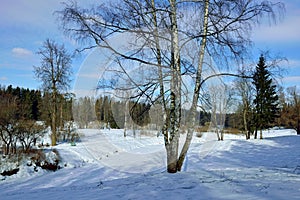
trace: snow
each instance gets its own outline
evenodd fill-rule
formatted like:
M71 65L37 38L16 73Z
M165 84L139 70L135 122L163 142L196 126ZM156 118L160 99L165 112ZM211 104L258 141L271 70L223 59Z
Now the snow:
M134 139L131 135L124 138L122 130L99 130L87 129L80 131L80 135L84 135L75 147L67 143L59 144L56 148L60 155L63 168L55 172L41 170L35 172L25 164L20 167L20 171L15 175L8 177L0 182L0 200L20 199L86 199L190 199L300 199L300 137L292 130L281 129L264 131L264 140L245 140L245 136L235 135L225 135L225 141L216 141L216 135L212 133L205 133L202 138L194 137L183 168L183 173L169 174L165 171L166 159L163 137L138 136Z

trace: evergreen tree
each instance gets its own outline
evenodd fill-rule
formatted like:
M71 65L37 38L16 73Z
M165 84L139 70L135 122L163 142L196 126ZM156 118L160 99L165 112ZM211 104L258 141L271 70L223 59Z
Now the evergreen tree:
M257 137L257 130L260 129L260 139L262 139L262 129L267 128L270 124L274 122L279 110L278 107L278 96L276 92L276 86L273 81L270 73L267 68L269 67L265 64L265 59L263 55L261 55L258 63L256 67L256 70L253 77L253 82L256 92L254 101L255 111L254 115L255 129L255 140Z

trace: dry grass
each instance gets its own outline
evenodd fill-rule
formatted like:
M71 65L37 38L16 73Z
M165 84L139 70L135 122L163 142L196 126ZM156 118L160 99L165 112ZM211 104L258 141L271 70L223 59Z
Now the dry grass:
M203 126L201 126L196 128L195 131L200 133L203 132L207 132L209 128L209 126L207 125Z
M242 131L238 130L240 129L232 128L226 128L225 131L226 134L242 134Z

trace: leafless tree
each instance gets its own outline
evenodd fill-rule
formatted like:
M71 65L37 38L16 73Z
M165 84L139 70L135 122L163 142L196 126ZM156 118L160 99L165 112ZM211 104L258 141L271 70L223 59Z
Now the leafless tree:
M252 105L253 97L253 87L251 83L251 79L245 78L237 78L235 82L236 92L237 90L237 95L242 101L242 114L244 131L246 136L246 139L250 139L251 132L250 128L251 114ZM242 75L247 76L247 74L246 69L242 68L240 72ZM249 77L251 76L249 75L248 75Z
M211 114L211 122L210 129L216 132L217 136L217 140L222 141L224 140L224 130L225 126L226 114L229 109L229 105L231 98L231 94L229 89L228 88L225 84L221 82L220 84L214 85L210 85L209 88L210 99L209 99Z
M45 91L51 94L50 108L51 116L51 132L52 130L51 138L51 142L52 146L56 146L57 134L57 127L58 119L57 121L58 101L58 96L59 92L67 90L70 86L70 79L72 71L71 68L71 56L63 45L59 45L53 41L48 38L43 44L43 46L39 49L38 53L41 57L41 66L34 66L34 70L36 78L42 82L42 86Z
M0 117L0 138L4 144L3 151L4 149L4 155L14 154L16 150L16 144L17 140L16 133L17 133L16 128L17 121L16 117L17 113L17 99L15 96L8 94L1 94L0 97L0 110L1 108Z
M222 0L191 0L187 1L171 0L162 1L148 0L141 1L137 0L123 0L112 2L88 9L81 8L74 2L66 4L64 9L58 13L65 33L78 41L84 42L85 47L81 50L99 47L109 50L115 56L113 60L117 60L118 68L110 69L110 72L115 72L115 77L125 77L133 83L130 90L134 90L131 97L152 103L160 102L162 106L163 133L167 155L167 171L173 173L180 171L191 142L196 122L196 114L201 88L204 80L203 71L206 65L205 55L213 56L217 63L227 64L234 59L239 61L244 58L251 42L250 35L252 29L263 17L268 16L272 21L278 11L282 11L282 4L269 1L249 0L242 1ZM191 77L193 85L190 94L190 111L187 120L188 131L183 148L179 153L179 146L182 100L186 88L184 82L185 77ZM130 60L137 65L146 66L150 75L141 82L138 78L130 75L131 66L126 65L126 60ZM125 51L115 46L109 38L121 33L123 38L131 48ZM116 89L116 85L111 83L110 88Z
M23 113L24 106L17 96L12 93L7 92L7 93L3 92L0 96L0 140L3 144L3 151L4 155L14 155L18 153L18 147L17 145L21 143L26 151L30 149L32 145L36 140L38 136L37 137L37 132L40 132L39 125L35 124L35 122L30 120L25 120Z
M296 86L292 87L287 88L287 91L289 99L289 105L286 106L285 111L283 114L285 118L286 122L286 125L291 127L296 130L298 135L300 135L300 93Z
M24 151L27 152L30 150L33 145L35 145L38 138L43 137L47 130L45 125L41 123L36 122L31 120L20 120L17 125L16 127L17 137L20 142L22 145Z

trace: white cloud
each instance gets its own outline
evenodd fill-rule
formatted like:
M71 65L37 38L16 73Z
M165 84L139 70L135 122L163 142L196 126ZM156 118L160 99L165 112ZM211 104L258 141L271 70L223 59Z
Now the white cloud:
M17 48L13 48L12 51L13 55L19 57L26 57L31 56L33 55L32 51L29 50L24 48L16 47Z
M282 21L280 21L276 24L271 26L269 24L265 23L262 24L253 31L253 39L258 42L274 42L278 43L295 42L300 42L300 28L299 24L300 20L300 5L298 1L297 2L292 0L286 0L285 2L286 10L285 15Z
M270 26L269 25L265 26L258 27L254 32L253 35L254 40L257 41L262 42L266 41L277 42L299 42L300 40L300 36L299 38L300 32L300 26L298 26L298 25L300 21L300 16L293 16L295 17L291 17L283 22L276 25Z
M299 85L300 81L300 76L286 76L288 77L284 77L283 80L284 85L289 86L295 85Z
M3 76L4 77L0 77L0 81L7 81L9 79L7 77Z
M300 60L288 60L288 66L291 68L299 68L300 66Z

